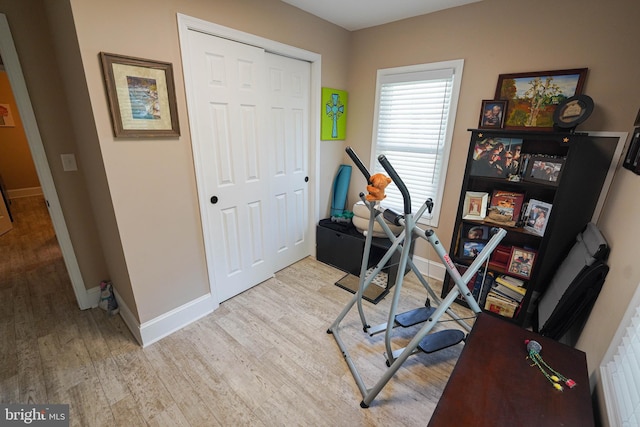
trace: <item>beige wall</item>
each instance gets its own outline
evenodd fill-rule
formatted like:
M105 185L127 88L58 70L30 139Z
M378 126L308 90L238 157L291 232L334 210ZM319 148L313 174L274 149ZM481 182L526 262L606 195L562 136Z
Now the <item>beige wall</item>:
M81 57L70 4L66 1L42 0L47 19L51 28L50 40L55 49L58 66L60 70L61 81L67 100L71 125L75 139L75 149L88 193L87 205L77 208L86 210L90 208L98 228L97 232L100 244L100 253L108 271L103 277L111 280L116 288L119 296L139 321L138 309L133 291L118 227L115 216L110 190L105 173L105 168L99 143Z
M209 289L196 188L181 61L176 14L180 13L322 54L323 83L339 87L345 87L348 40L348 32L278 1L189 1L169 0L161 3L144 0L93 1L71 0L71 4L88 91L99 147L134 297L136 302L140 321L145 322L208 293ZM101 51L172 62L176 82L178 111L182 135L178 138L150 139L114 139L112 131L98 55ZM333 170L341 154L331 157L331 150L323 150L322 161Z
M516 2L508 0L486 0L473 4L425 16L354 32L349 69L350 113L348 124L349 142L368 160L371 141L376 69L461 58L465 60L463 78L440 222L437 232L445 245L449 247L470 136L466 129L477 127L481 100L493 98L498 74L587 67L589 71L584 92L594 99L596 107L592 117L578 129L630 132L639 107L640 93L637 18L640 14L640 2L625 1L613 7L598 0ZM634 250L640 233L635 224L635 213L640 207L640 200L635 196L640 186L640 178L623 169L617 172L599 224L612 247L609 276L578 345L587 355L590 373L596 376L598 367L629 300L640 280L640 268ZM353 202L359 189L352 185L350 198ZM416 251L418 255L428 256L423 244Z
M6 15L14 41L47 158L56 187L61 206L86 288L96 287L107 275L107 269L98 236L96 224L89 204L83 164L79 162L79 170L75 172L63 172L60 154L75 152L76 140L71 124L66 95L63 89L61 76L58 70L57 60L51 40L51 33L41 0L26 0L18 2L10 0L0 0L0 12Z

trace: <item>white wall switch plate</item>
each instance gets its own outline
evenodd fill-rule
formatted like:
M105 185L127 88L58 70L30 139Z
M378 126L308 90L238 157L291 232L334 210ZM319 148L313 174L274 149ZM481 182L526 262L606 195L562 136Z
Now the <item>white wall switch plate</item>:
M76 159L74 154L61 154L61 158L64 172L65 171L77 171L77 166Z

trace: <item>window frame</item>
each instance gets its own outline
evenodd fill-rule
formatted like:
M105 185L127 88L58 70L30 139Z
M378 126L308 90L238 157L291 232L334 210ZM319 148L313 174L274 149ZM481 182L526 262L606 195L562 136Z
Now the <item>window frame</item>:
M453 139L453 135L463 73L464 59L453 60L381 69L377 69L375 103L371 149L370 170L374 170L377 163L377 146L380 106L381 87L385 79L391 76L429 72L436 72L449 69L453 71L453 82L449 104L449 109L440 166L440 174L437 187L437 193L433 199L434 207L431 215L427 212L420 218L414 218L419 223L437 227L439 222L449 160Z

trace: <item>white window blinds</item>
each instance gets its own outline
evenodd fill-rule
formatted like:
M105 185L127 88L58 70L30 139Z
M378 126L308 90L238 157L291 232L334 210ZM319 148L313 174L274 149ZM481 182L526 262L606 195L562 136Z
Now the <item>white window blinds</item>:
M429 197L435 202L435 209L431 217L426 214L427 219L432 219L431 224L437 226L455 113L461 77L462 61L450 61L446 63L431 64L395 69L380 70L378 74L376 113L376 121L374 129L372 168L373 173L386 173L377 160L379 155L385 155L407 187L411 196L413 214ZM392 184L386 190L387 197L381 204L400 213L404 210L402 197L396 186Z
M640 426L640 420L640 290L639 286L618 330L601 365L601 376L609 423L612 426Z

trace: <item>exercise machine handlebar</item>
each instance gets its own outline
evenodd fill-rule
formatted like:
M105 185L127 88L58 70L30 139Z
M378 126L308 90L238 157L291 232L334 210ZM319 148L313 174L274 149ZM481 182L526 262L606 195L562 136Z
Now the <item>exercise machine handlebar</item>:
M388 160L385 155L379 155L378 160L381 164L392 180L396 185L403 197L404 205L404 214L411 214L411 201L409 192L406 186Z
M367 183L369 183L371 175L367 169L350 146L347 146L345 150L354 163L362 173L366 179Z

